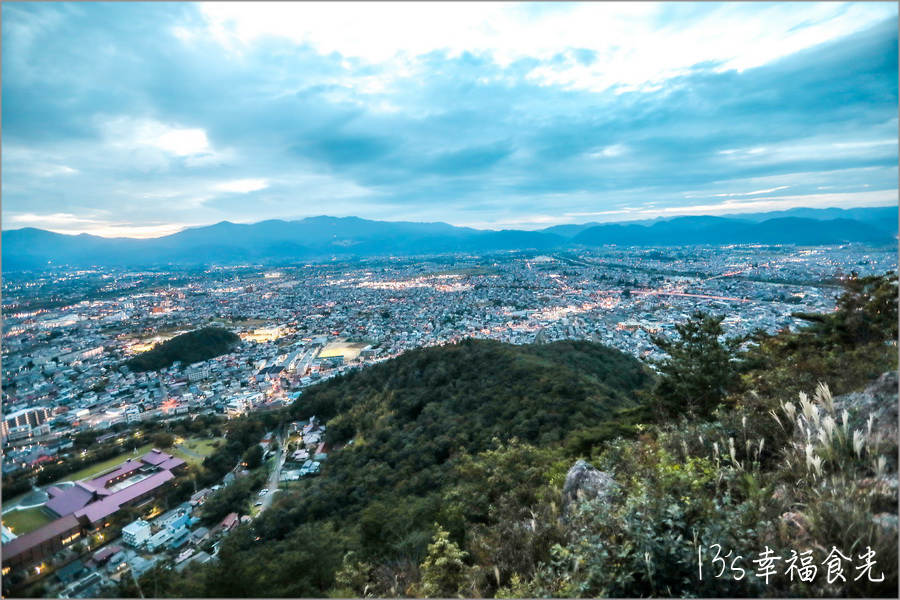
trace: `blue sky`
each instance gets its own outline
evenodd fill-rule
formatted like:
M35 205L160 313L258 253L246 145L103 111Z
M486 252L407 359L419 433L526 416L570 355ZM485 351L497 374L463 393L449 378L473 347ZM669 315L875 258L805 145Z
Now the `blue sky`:
M328 214L386 220L439 221L475 227L537 229L561 223L629 220L681 214L721 214L809 207L898 204L898 35L896 3L254 3L125 3L3 3L2 8L2 217L4 230L30 226L68 233L148 237L224 220L247 222Z

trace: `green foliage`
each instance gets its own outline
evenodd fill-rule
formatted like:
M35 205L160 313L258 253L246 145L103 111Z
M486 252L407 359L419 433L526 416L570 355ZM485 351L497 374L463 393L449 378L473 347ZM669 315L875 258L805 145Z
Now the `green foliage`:
M445 492L442 519L464 541L474 564L469 573L469 595L488 597L515 575L532 576L539 565L549 559L549 550L555 544L563 541L563 529L559 520L558 503L569 462L559 447L537 448L513 440L476 455L464 455L457 461L452 474L453 483Z
M727 394L734 390L739 380L733 361L734 351L730 344L722 343L719 338L725 333L721 325L723 317L709 316L697 311L687 323L675 325L678 339L670 340L660 337L654 338L654 342L669 355L657 365L661 374L655 393L661 411L668 416L687 414L700 418L708 418L714 409L725 400Z
M897 472L888 458L897 455L896 438L888 442L879 433L853 429L853 419L837 414L826 387L820 387L813 398L801 397L800 408L786 404L775 416L743 411L720 413L716 422L669 425L651 429L639 439L615 442L603 453L598 467L612 475L622 488L623 498L582 504L565 542L553 547L550 558L533 578L511 583L535 596L641 597L646 596L680 597L837 596L893 597L897 588L897 562L896 490L889 487ZM852 579L830 586L823 575L809 584L783 576L784 563L778 565L778 576L766 584L756 576L753 561L766 546L786 559L792 552L814 551L820 564L832 546L855 558L871 546L886 577L883 583ZM702 582L698 573L698 546L708 550L714 543L741 556L748 575L737 581L728 570L723 578L710 577L710 561ZM764 458L765 439L754 437L757 431L774 428L784 431L772 461ZM858 422L867 422L867 414L859 414ZM881 511L888 517L874 518ZM499 591L509 595L510 587Z
M370 563L362 562L358 561L355 552L351 551L344 556L341 570L336 573L335 579L339 589L349 591L338 597L349 597L353 596L362 597L368 596L370 591L370 582L373 578L375 567Z
M501 583L519 569L530 569L544 558L546 549L559 538L552 498L566 470L562 448L572 434L621 417L619 410L635 406L635 390L648 388L653 378L639 361L617 351L587 342L565 342L532 347L511 346L490 341L469 341L457 345L412 351L394 360L311 388L289 410L291 420L316 414L327 421L329 442L355 439L355 443L331 454L320 477L303 481L277 497L273 505L254 522L253 531L269 547L282 544L307 523L341 532L334 542L341 558L350 550L354 553L346 565L339 559L330 572L330 584L378 595L402 595L420 581L419 567L425 559L436 521L442 523L456 544L469 543L478 562L467 576L469 589L493 590L497 585L489 555L502 556ZM276 425L261 425L264 414L228 422L227 443L203 462L209 472L224 474L262 434ZM251 563L270 560L253 545L235 551ZM282 588L264 587L254 590L255 596L284 595ZM490 499L491 509L466 501L467 494ZM518 540L522 548L503 546L506 538ZM537 516L540 525L534 530L523 527ZM281 569L274 555L268 569ZM506 442L517 436L531 444Z
M851 284L836 313L813 318L811 326L798 332L756 337L756 344L735 363L730 343L719 342L722 319L698 315L679 330L655 394L677 418L648 427L654 413L646 401L655 380L636 360L592 343L568 342L522 347L479 341L413 351L391 361L313 387L286 411L288 420L316 415L328 421L328 442L356 441L329 456L320 477L297 482L249 527L241 526L224 540L218 563L192 569L191 579L175 574L167 594L214 596L467 596L490 597L595 596L729 597L788 596L894 596L897 588L896 561L896 438L878 433L864 434L868 408L850 411L846 427L823 388L788 415L787 393L826 373L842 393L872 380L895 352L888 315L895 304L889 277ZM887 577L883 583L853 582L839 588L777 577L769 586L753 574L752 561L767 546L785 559L794 551L829 549L834 545L855 557L867 547L874 549ZM563 519L558 504L567 466L585 455L616 482L614 494L570 508ZM228 422L226 443L206 460L208 473L225 473L284 415L268 414ZM745 578L697 576L697 550L718 544L744 557ZM737 391L756 382L759 393Z
M449 539L449 533L437 525L433 541L428 547L428 555L421 567L422 579L422 593L424 597L433 598L450 598L459 596L465 584L467 568L464 562L467 553L459 549L458 545Z
M238 336L228 330L218 327L208 327L183 334L154 347L150 351L137 355L125 363L131 371L140 372L166 368L176 361L180 361L185 364L189 364L207 360L226 353L233 344L239 341Z
M759 332L754 338L755 343L742 357L743 386L777 402L791 400L801 391L814 389L819 382L827 381L835 395L860 389L884 372L897 369L898 303L897 275L890 271L882 276L860 277L853 275L845 283L846 288L834 312L822 315L801 315L812 324L797 331L783 331L774 336Z
M591 458L598 449L602 449L605 445L614 440L621 437L629 438L634 437L640 432L644 424L653 422L660 416L652 411L652 401L644 397L650 395L641 390L636 392L635 397L643 404L630 408L617 409L611 418L594 426L576 430L569 437L566 444L566 455L571 458L576 458L580 457Z
M155 434L151 437L153 444L156 448L163 449L171 448L174 444L175 436L171 434L162 432Z
M845 283L845 293L839 298L837 309L825 322L825 328L830 328L836 336L848 346L858 345L891 340L896 341L898 336L898 276L892 271L883 276L875 276L859 277L854 271Z
M237 478L233 484L224 487L209 496L203 506L202 521L208 525L215 525L232 512L236 512L240 515L248 514L250 501L254 496L254 492L262 487L266 480L266 473L260 472L252 475Z
M468 442L477 431L479 446L483 448L493 437L507 438L514 436L533 442L543 435L559 442L570 430L591 426L608 419L609 410L636 405L631 391L649 384L650 376L638 361L617 351L587 342L561 342L543 346L515 347L491 341L468 340L456 345L416 350L405 354L387 364L380 364L312 388L290 409L295 419L318 415L329 421L328 441L339 442L361 434L368 441L375 437L374 431L415 426L414 430L424 434L440 460L445 460L459 445L448 445L453 438L462 438ZM443 428L436 425L439 420L446 421Z
M262 465L264 453L262 446L259 444L254 444L243 454L243 464L249 469L255 469Z
M620 485L624 498L616 502L608 499L582 504L571 522L568 543L556 545L546 567L534 580L542 595L613 597L663 596L668 597L740 595L749 588L732 585L729 580L716 580L705 587L698 579L696 569L697 544L709 545L717 542L731 548L741 542L744 522L729 499L727 482L719 480L716 464L711 458L673 454L667 449L669 432L661 432L658 439L648 436L614 445L601 457L600 468L611 473Z
M2 489L9 498L28 493L32 490L32 485L29 477L9 475L5 475L2 480Z
M197 483L204 485L211 485L221 480L224 475L236 467L243 458L244 453L254 445L258 446L268 426L255 416L231 420L225 425L226 443L217 447L215 451L203 460L204 471Z
M301 598L308 597L324 597L333 579L333 573L340 565L340 534L327 526L301 525L289 539L277 544L263 544L254 537L248 526L241 526L224 538L217 559L201 567L192 567L180 573L162 566L152 569L140 578L139 585L144 597L204 597L241 598L276 596ZM123 597L138 597L138 590L129 577L123 577L120 584L119 595ZM257 562L245 560L249 552L258 558Z

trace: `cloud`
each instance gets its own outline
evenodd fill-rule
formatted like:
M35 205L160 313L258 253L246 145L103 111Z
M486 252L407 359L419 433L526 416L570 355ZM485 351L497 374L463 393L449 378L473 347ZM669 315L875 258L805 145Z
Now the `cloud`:
M374 63L405 60L438 51L454 57L467 53L483 54L502 67L524 58L536 58L544 62L528 75L545 84L598 91L617 85L639 89L685 73L697 64L712 61L722 70L754 68L845 34L861 30L897 13L893 7L872 5L772 3L755 7L732 3L706 4L703 10L679 3L566 3L546 10L544 3L535 6L487 2L455 4L393 3L229 3L203 3L202 9L209 28L226 47L247 46L267 37L279 37L310 46L323 55L338 53Z
M208 141L204 131L197 129L184 129L180 130L171 130L147 142L152 144L177 156L187 156L204 153L208 147Z
M26 224L30 226L34 226L43 225L49 227L56 227L77 224L94 224L102 222L95 219L80 217L73 214L61 213L45 214L26 213L10 215L3 220L18 224Z
M82 217L65 213L46 214L28 213L7 215L4 220L21 227L35 227L55 232L74 235L84 233L106 237L118 237L151 238L172 234L184 229L187 225L183 223L149 223L137 224L105 219L98 216Z
M707 196L700 196L686 195L685 198L723 197L729 197L752 196L772 193L784 189L786 189L790 186L779 186L779 187L740 193L739 192L714 194Z
M813 208L840 207L844 208L868 206L883 206L896 204L900 198L897 189L870 192L819 194L809 194L801 196L783 196L767 198L763 200L743 201L728 200L716 204L696 205L664 208L653 211L662 214L717 214L763 212L786 209L798 206Z
M264 189L270 186L267 181L262 179L241 179L222 183L215 186L215 189L220 191L238 193L247 193Z
M653 206L649 203L622 209L601 211L567 213L556 219L554 224L581 222L586 218L601 221L641 219L687 215L719 215L764 212L784 210L800 206L811 208L825 208L834 207L843 208L897 205L899 189L878 191L849 193L812 194L799 196L782 196L750 201L728 200L718 203L660 207Z
M188 128L168 125L155 120L145 118L113 117L98 116L99 126L106 143L122 151L138 153L159 150L167 157L161 160L167 163L171 157L181 158L207 156L212 154L209 141L204 130L197 128Z
M248 8L230 3L8 3L3 5L3 216L30 214L108 215L99 220L133 226L143 222L202 223L331 214L468 223L534 223L581 214L627 215L647 209L680 209L702 198L759 199L790 189L789 203L817 202L821 187L851 193L897 189L897 6L889 4L611 3L542 4L426 3L338 5L287 2Z
M595 158L614 157L619 156L628 152L628 147L624 144L619 143L604 147L598 151L587 154L588 157Z

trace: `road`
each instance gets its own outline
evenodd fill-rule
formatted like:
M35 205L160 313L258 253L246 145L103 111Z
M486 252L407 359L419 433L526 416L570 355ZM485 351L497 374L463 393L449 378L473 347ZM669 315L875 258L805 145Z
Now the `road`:
M176 444L176 448L182 451L186 454L192 457L203 459L207 457L196 453L192 451L182 444Z
M275 467L269 479L266 489L269 490L265 497L263 498L259 513L260 514L270 506L274 500L274 496L278 489L282 467L286 457L285 448L285 442L283 430L279 430L277 437L278 447L275 458Z
M739 298L710 295L660 291L631 290L631 294L636 295L649 295L672 296L702 298L727 301L742 302L756 302L755 300Z

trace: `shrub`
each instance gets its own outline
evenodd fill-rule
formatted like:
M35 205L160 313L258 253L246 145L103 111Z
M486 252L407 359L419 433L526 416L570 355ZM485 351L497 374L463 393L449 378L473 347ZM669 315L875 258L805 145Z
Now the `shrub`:
M567 541L553 547L550 558L531 581L514 580L498 594L527 589L530 595L615 597L620 596L845 596L894 597L897 589L896 489L889 484L896 479L896 440L888 441L871 429L871 415L837 409L828 388L821 384L812 398L801 393L798 406L787 402L770 415L744 410L719 413L717 422L689 425L682 423L647 430L639 439L611 443L598 462L622 486L621 500L582 504L569 529ZM824 573L808 583L785 576L785 562L777 563L777 574L768 583L756 576L753 561L765 547L786 561L793 553L812 552L819 566L833 546L852 559L855 567L862 563L859 556L872 549L878 564L871 575L877 579L884 570L884 581L873 582L849 569L852 576L829 586ZM744 560L736 565L747 571L743 579L709 577L712 565L707 561L707 576L699 580L698 549L702 547L711 561L714 543ZM753 433L767 427L778 432L757 438ZM779 447L766 448L767 440L781 440ZM869 423L869 427L854 428L854 423Z

